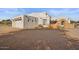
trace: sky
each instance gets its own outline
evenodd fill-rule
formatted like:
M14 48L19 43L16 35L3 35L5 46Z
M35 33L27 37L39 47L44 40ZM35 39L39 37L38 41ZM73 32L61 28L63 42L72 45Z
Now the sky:
M61 17L68 17L73 20L79 20L79 8L0 8L0 20L5 19L12 18L16 16L27 14L37 12L47 12L50 16L58 18Z

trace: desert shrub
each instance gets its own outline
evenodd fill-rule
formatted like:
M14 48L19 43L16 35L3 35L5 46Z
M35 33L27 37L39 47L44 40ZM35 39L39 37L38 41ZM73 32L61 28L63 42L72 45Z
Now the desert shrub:
M58 26L57 29L62 30L65 28L61 26Z
M49 24L48 29L52 29L54 28L50 25Z
M35 27L35 29L40 29L37 27Z
M42 25L38 25L38 27L44 27Z
M44 28L41 24L39 25L38 26L39 29L43 29Z

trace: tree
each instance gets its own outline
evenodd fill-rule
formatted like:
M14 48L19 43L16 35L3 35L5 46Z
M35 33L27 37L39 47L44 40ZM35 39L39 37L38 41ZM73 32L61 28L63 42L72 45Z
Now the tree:
M0 23L1 24L6 24L7 25L12 23L10 19L6 19L8 20L2 20Z

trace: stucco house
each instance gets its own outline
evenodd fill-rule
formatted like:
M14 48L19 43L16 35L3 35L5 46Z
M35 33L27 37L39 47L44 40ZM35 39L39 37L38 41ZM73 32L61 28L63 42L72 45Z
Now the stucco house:
M48 27L50 23L50 16L45 12L41 12L39 13L33 13L25 15L17 16L12 19L12 27L16 28L27 29L33 29L39 26L40 25L42 25L44 27Z

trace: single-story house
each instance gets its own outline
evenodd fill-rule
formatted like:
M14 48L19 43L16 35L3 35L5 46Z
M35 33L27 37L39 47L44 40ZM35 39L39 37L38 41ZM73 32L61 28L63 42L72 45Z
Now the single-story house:
M18 16L13 18L12 21L12 27L16 28L27 29L33 29L39 26L40 25L44 27L48 27L50 23L50 17L46 12L42 12L40 13L33 13L25 15Z

